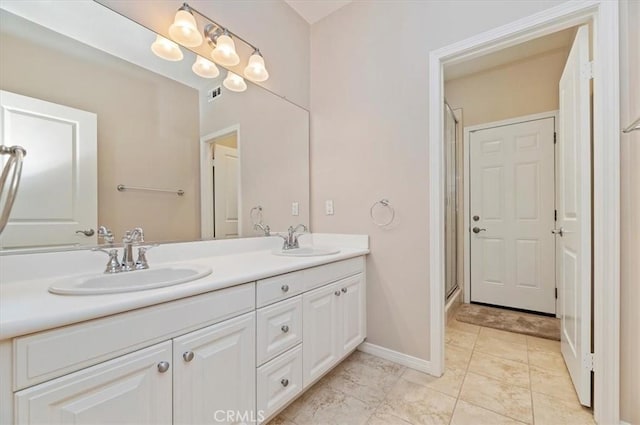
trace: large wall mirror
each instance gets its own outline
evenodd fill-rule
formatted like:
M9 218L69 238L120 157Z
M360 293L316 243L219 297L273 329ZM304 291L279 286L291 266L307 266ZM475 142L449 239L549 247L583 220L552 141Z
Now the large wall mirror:
M0 247L4 252L28 248L63 249L98 245L98 225L110 227L118 242L127 228L144 227L146 241L161 242L259 236L253 225L260 220L277 232L297 223L309 224L309 112L247 80L247 90L237 94L221 85L227 71L221 68L219 78L202 78L190 71L197 55L183 48L184 60L170 63L153 55L150 46L157 34L96 2L4 1L0 3L0 87L2 144L24 146L27 150L19 192L8 224L0 239Z

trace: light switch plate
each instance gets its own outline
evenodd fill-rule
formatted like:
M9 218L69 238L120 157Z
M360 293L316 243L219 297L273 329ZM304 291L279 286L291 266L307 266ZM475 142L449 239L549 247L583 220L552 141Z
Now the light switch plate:
M291 212L292 216L299 216L299 203L297 202L293 202Z
M325 211L326 215L334 215L334 207L333 200L326 200L325 205Z

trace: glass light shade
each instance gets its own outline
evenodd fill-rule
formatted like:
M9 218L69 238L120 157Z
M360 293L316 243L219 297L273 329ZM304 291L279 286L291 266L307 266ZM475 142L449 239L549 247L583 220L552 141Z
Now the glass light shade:
M265 81L270 77L266 69L263 57L259 53L255 53L250 56L247 66L244 71L244 75L249 79L253 81L260 82Z
M165 38L160 35L157 35L156 39L151 47L152 52L159 57L166 60L171 61L179 61L183 59L183 54L178 45L172 41Z
M196 47L202 44L203 38L198 29L194 16L188 10L178 10L175 16L174 23L169 28L169 34L173 40L187 47Z
M192 67L193 72L199 76L205 78L215 78L220 74L219 70L216 65L212 62L198 55L196 60Z
M230 71L229 70L227 76L223 82L224 87L232 91L237 92L242 92L247 89L247 85L243 78L236 74Z
M235 45L232 39L228 35L224 34L218 37L216 41L216 46L211 55L214 61L223 66L233 66L237 65L241 61L235 49Z

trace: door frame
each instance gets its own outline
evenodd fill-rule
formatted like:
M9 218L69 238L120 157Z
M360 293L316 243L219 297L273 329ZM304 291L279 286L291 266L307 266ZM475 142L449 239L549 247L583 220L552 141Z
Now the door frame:
M463 139L463 198L461 208L463 212L464 222L463 229L464 235L463 239L464 259L464 303L470 303L471 281L471 234L468 230L471 226L470 193L469 189L470 185L470 167L471 163L470 146L470 137L472 132L502 126L512 125L529 121L539 120L549 118L554 118L554 132L557 133L557 129L559 114L558 110L517 117L503 120L463 127L464 138ZM556 299L556 317L558 317L558 299ZM555 159L554 161L554 170L555 168Z
M214 223L210 220L204 219L207 217L213 217L214 212L213 207L213 171L210 162L211 145L215 142L215 140L235 132L237 146L238 156L242 162L240 129L240 125L236 124L205 135L200 138L200 206L201 238L207 240L213 239L209 236L214 233ZM242 176L241 169L239 169L238 178L238 212L242 211L242 194L241 190L242 186L241 182ZM242 235L243 228L239 213L238 228L238 236Z
M443 155L444 125L443 105L444 97L443 64L459 63L564 29L587 23L593 27L594 88L593 111L593 270L594 327L594 419L600 423L620 423L619 398L619 371L620 237L620 123L619 40L619 5L617 1L589 0L578 2L567 2L516 21L433 51L429 53L429 168L428 181L430 206L429 233L430 270L429 274L430 338L430 362L433 375L441 376L444 370L444 213L444 191L441 185L444 174L444 159Z

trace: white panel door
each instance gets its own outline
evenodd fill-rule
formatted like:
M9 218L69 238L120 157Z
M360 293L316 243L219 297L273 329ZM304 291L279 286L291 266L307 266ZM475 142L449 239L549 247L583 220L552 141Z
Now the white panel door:
M239 317L225 321L174 339L173 357L174 361L174 424L194 424L217 423L223 424L250 423L255 417L256 366L255 353L255 313L251 312Z
M15 398L16 411L15 424L21 424L167 424L172 424L172 402L171 341L162 343L53 380L16 393ZM161 362L166 362L169 368L165 370L158 367Z
M214 172L215 226L215 238L219 239L224 238L234 238L238 237L238 185L239 165L237 149L221 145L214 144Z
M470 185L471 209L471 301L548 313L555 313L555 263L554 238L550 231L554 226L554 118L546 118L474 131L470 135Z
M340 355L343 355L353 350L364 340L365 334L365 303L363 277L362 273L340 281L339 286L342 294L340 298L342 318L342 331L340 335L340 347L341 351Z
M96 114L0 90L0 144L23 146L27 152L24 162L22 179L9 221L0 239L0 246L4 248L20 247L96 245L97 215L97 119ZM94 233L90 236L75 232L92 229Z
M559 120L557 173L558 177L557 201L558 205L558 229L562 229L562 233L558 232L556 238L558 268L557 273L561 322L561 349L581 403L589 407L591 400L591 373L589 363L591 348L591 190L590 169L591 165L590 148L591 143L590 126L590 84L588 26L579 28L562 75L559 86L560 116Z
M340 325L339 295L341 295L340 286L332 284L303 294L303 333L304 337L303 350L303 379L305 388L333 366L340 357L340 343L339 339Z

